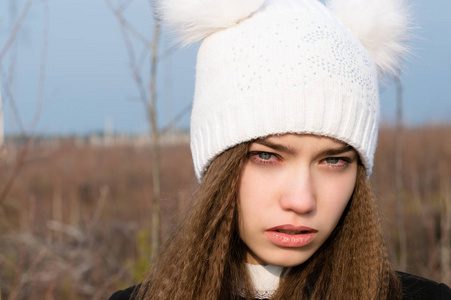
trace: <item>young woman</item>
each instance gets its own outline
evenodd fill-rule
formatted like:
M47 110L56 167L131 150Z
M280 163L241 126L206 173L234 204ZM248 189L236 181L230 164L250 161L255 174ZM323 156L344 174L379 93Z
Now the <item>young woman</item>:
M193 209L175 235L167 243L143 284L114 294L110 299L451 299L451 290L445 285L407 274L396 272L390 266L381 233L375 200L368 183L374 157L379 119L378 75L396 73L406 49L404 45L408 23L408 16L402 0L333 0L326 6L315 0L161 0L159 9L162 19L179 34L181 43L188 44L203 39L197 59L196 89L191 122L191 147L196 174L200 182Z

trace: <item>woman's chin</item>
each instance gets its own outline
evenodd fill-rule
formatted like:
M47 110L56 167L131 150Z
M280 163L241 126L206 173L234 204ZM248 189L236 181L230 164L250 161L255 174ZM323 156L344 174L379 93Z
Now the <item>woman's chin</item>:
M271 265L289 268L297 266L302 264L308 260L312 255L314 253L309 253L301 252L290 249L285 249L276 252L278 253L267 253L259 255L257 259L253 258L251 261L249 258L247 262L252 264Z

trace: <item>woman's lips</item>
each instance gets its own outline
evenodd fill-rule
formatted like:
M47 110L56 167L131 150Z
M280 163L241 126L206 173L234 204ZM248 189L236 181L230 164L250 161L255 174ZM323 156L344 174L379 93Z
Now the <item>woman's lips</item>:
M303 247L311 243L315 238L318 230L303 226L285 225L281 225L269 229L265 231L265 236L273 243L278 246L296 248Z

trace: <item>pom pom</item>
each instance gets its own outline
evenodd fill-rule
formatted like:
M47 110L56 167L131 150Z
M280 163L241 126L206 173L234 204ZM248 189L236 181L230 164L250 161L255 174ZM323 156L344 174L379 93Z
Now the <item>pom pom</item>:
M409 37L410 21L410 14L405 0L329 0L326 4L334 13L351 31L360 41L370 54L376 66L379 77L391 75L397 75L401 69L402 62L404 57L408 52L408 48L406 42Z
M217 31L233 26L256 11L264 4L265 0L159 0L157 8L157 14L162 21L177 35L176 42L184 46L194 43Z

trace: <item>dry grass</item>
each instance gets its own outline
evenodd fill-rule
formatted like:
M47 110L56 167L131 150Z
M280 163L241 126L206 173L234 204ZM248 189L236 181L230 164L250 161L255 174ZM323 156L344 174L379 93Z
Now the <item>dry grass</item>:
M151 157L149 148L136 148L129 146L105 147L78 146L70 139L58 145L33 146L26 163L7 198L0 205L0 286L2 299L29 299L32 294L34 299L105 299L114 291L139 281L142 271L148 267L149 248L148 238L151 210ZM450 266L441 266L440 242L443 234L440 224L443 220L443 202L449 200L451 181L451 127L413 129L406 132L403 139L404 149L405 220L409 247L407 270L440 281L443 267L449 271ZM162 233L166 232L189 204L186 199L196 184L188 144L163 146L162 155ZM379 197L383 215L383 226L391 257L395 264L398 256L396 231L394 167L394 132L388 128L381 131L372 182ZM0 159L0 189L13 168L15 150L11 148Z
M451 217L449 210L451 202L451 127L426 127L407 130L403 136L403 174L405 206L405 221L408 249L407 271L411 272L440 281L444 281L450 286L451 265L441 266L440 260L442 248L439 242L445 237L443 221L447 220L448 224ZM392 259L396 266L396 258L399 254L397 244L395 204L396 198L394 148L395 134L393 130L387 129L381 131L375 162L374 174L371 178L374 187L379 197L384 218L383 226ZM447 241L447 248L451 246ZM449 274L445 277L443 273Z

